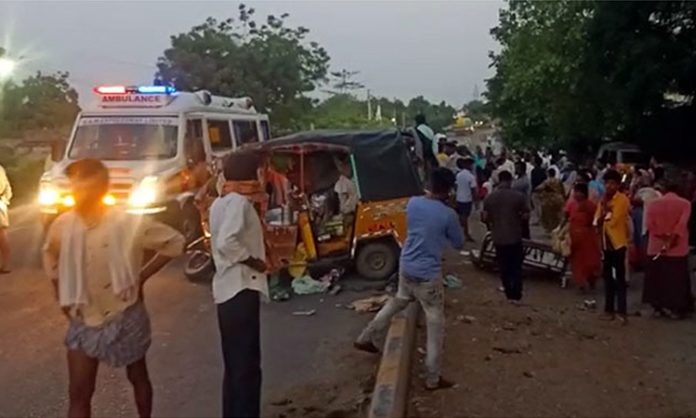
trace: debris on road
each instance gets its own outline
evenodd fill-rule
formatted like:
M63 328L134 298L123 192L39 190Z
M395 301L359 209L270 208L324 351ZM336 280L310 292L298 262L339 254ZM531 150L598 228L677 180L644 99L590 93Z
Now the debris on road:
M457 314L456 319L458 322L463 322L467 324L472 324L476 322L476 318L474 316L468 315L458 315Z
M309 276L307 275L297 278L292 281L292 288L294 293L298 295L305 295L323 293L327 291L331 284L330 282L324 282L316 280Z
M271 405L276 406L286 406L292 404L292 400L286 398L275 401L273 401L272 400Z
M296 311L292 313L292 315L297 316L312 316L316 314L316 310L312 309L313 310L303 311Z
M534 378L535 376L534 372L529 371L525 371L524 373L523 371L523 376L529 378Z
M454 289L461 288L463 285L462 281L456 276L452 274L447 274L444 281L444 286L447 288Z
M335 284L331 289L329 292L330 295L335 296L342 291L342 286Z
M380 296L375 296L357 300L353 302L349 305L350 308L358 312L377 312L386 304L390 297L387 295L382 295Z
M498 343L492 347L493 350L504 354L521 354L529 348L529 344L523 340L519 342L510 344L508 343Z

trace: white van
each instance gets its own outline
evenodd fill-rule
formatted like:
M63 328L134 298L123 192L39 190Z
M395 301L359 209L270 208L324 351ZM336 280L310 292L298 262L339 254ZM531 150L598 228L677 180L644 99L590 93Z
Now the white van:
M196 192L215 172L221 157L244 144L269 140L269 122L267 116L256 111L250 98L228 98L211 95L208 91L178 92L170 86L101 86L94 89L96 99L93 105L79 113L61 159L42 176L39 192L38 201L46 225L74 204L64 172L65 168L73 161L86 158L100 159L109 169L111 182L109 194L105 198L106 204L124 206L129 212L156 215L169 224L178 227L190 242L200 231L199 215L192 201Z

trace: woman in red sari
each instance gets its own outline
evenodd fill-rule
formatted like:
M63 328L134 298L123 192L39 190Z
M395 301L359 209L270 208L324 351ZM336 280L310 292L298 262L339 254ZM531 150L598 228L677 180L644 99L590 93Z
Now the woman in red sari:
M585 291L588 287L593 290L601 268L601 262L599 240L593 221L596 209L596 205L588 198L588 185L584 183L577 183L573 189L573 199L566 204L566 213L569 223L569 230L571 243L570 264L574 280L581 290Z

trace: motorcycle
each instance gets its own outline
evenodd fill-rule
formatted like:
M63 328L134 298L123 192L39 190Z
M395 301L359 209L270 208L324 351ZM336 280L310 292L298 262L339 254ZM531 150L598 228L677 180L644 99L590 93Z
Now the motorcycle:
M210 240L211 238L208 221L207 212L212 199L197 199L197 206L201 214L200 218L202 235L190 243L186 248L186 253L184 267L184 273L188 280L195 282L207 282L211 281L215 271Z

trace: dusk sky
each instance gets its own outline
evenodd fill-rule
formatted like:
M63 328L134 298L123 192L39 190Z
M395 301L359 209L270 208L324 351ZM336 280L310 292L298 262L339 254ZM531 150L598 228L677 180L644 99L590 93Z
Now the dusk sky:
M310 29L309 39L318 42L328 50L333 70L345 68L362 72L356 77L371 90L373 95L406 99L420 94L433 101L445 100L457 106L471 99L475 84L483 92L485 78L490 76L488 52L497 46L488 31L497 23L498 10L505 5L500 1L247 1L247 5L256 9L258 15L290 13L290 24L304 26ZM239 2L111 1L50 1L44 2L25 1L21 2L0 2L0 44L14 57L24 56L18 78L38 70L46 71L67 70L84 101L93 86L101 84L133 84L148 83L152 80L157 59L170 44L170 35L186 31L209 16L221 19L236 15Z

